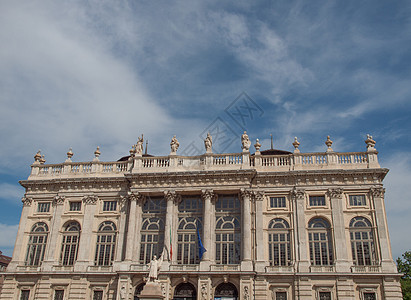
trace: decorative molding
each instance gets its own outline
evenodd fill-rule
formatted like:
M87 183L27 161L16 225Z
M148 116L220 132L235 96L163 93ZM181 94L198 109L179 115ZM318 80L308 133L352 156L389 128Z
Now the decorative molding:
M336 188L334 189L328 189L328 194L330 198L333 198L342 199L343 191L344 190L340 188Z
M263 201L265 197L265 193L262 191L254 191L253 193L253 197L255 201Z
M63 205L65 200L65 196L60 195L56 195L53 199L53 203L52 201L53 206L59 205Z
M180 203L182 199L181 195L172 190L167 190L169 191L164 191L165 198L168 202L169 200L173 201L174 204L176 204Z
M244 293L243 298L244 300L248 300L250 299L250 295L249 291L250 289L248 285L245 285L244 288Z
M373 197L378 197L383 198L385 194L385 188L379 187L375 187L377 188L371 188L370 191Z
M90 205L94 205L96 204L98 200L98 196L92 195L87 195L85 196L84 196L82 200L85 205L92 204Z
M243 200L244 198L248 198L250 201L254 194L255 193L251 190L247 189L241 189L239 194L241 199Z
M23 206L27 206L27 207L31 206L31 205L33 201L33 199L29 197L22 197L21 202L22 200Z
M301 189L297 189L295 188L291 191L290 195L291 193L291 198L294 200L304 200L305 196L305 191Z

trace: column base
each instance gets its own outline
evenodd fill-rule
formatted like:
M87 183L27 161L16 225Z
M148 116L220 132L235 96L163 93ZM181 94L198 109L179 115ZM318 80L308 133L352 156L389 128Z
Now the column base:
M253 264L251 260L245 260L247 261L242 261L241 264L241 271L253 271Z
M199 267L200 271L210 271L210 267L212 263L211 261L207 260L205 261L201 261Z

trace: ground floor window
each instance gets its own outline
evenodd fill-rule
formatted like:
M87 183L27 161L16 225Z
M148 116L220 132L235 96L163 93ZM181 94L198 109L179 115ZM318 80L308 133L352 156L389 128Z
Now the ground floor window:
M54 300L63 300L64 298L64 290L55 290L54 296Z
M216 300L220 300L224 299L225 300L238 300L238 292L236 287L231 283L221 283L223 284L218 285L215 290L215 294L214 299Z
M197 299L197 295L195 287L190 283L180 283L175 289L174 296L173 300L193 300Z
M287 300L287 293L285 292L276 292L275 295L275 300Z
M333 299L331 297L331 292L319 292L319 300L329 300Z
M94 291L93 296L93 300L103 300L103 291Z
M366 300L376 300L376 294L373 292L364 292L364 296L363 299Z
M30 290L23 290L21 291L20 300L29 300L30 292Z

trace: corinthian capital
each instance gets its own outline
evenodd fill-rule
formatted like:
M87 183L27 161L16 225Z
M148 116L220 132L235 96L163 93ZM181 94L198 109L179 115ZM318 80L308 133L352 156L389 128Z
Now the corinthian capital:
M239 194L240 194L241 199L247 198L250 199L253 195L253 191L246 189L241 189Z
M90 204L95 205L97 203L98 199L98 197L93 195L87 195L83 197L82 201L83 201L85 205Z
M291 198L294 200L303 200L305 196L305 191L301 189L298 189L294 188L291 192Z
M53 198L53 206L60 205L62 205L63 204L65 200L65 196L57 195Z
M169 190L164 192L165 198L168 201L173 201L173 203L178 204L181 200L181 195L176 193L175 191Z
M328 194L330 198L336 198L341 199L342 197L343 191L344 190L340 188L336 188L334 189L330 189L328 190Z
M370 191L373 197L379 197L383 198L385 194L385 188L379 187L375 187L377 188L371 188Z
M208 189L210 190L202 190L202 192L201 196L203 201L208 200L213 201L215 199L216 195L213 191L213 190Z
M253 198L257 201L262 201L264 199L265 195L266 194L262 191L254 191L253 194Z
M31 206L33 199L28 197L22 197L22 200L23 206Z

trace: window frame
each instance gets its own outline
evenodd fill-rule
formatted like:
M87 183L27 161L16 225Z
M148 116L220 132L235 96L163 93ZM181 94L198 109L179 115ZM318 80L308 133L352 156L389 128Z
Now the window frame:
M101 208L103 213L108 213L117 212L118 208L118 205L117 200L103 200L102 203L102 208Z
M310 262L311 266L333 266L335 262L334 245L331 224L327 219L317 216L319 217L313 217L308 223L308 229L307 227L309 250ZM318 223L323 222L324 226L314 226L314 222ZM317 263L317 251L318 249L319 256L320 264ZM329 264L324 264L325 257ZM319 237L316 240L316 234ZM326 239L323 238L324 233ZM326 255L324 257L324 249Z
M268 210L288 210L289 205L288 204L288 197L284 195L271 195L267 197L268 199ZM284 199L284 206L277 206L271 204L273 204L275 200L274 199L280 199L280 198ZM276 203L278 203L278 200L277 201Z
M69 207L68 206L68 211L71 213L81 213L83 208L82 201L69 201L68 205ZM79 204L79 209L73 210L72 208L72 204Z
M352 259L354 266L374 266L379 264L378 259L378 255L375 237L375 231L370 220L368 218L361 216L356 216L350 220L349 227L350 245L351 247ZM369 254L369 263L366 263L367 257L365 248L368 248ZM355 226L355 224L360 222L364 222L367 226ZM360 259L358 254L361 254L361 259ZM367 238L363 238L366 234ZM362 260L362 264L358 263ZM367 245L367 247L363 246Z
M32 227L29 236L25 261L25 266L40 266L44 259L45 254L48 241L49 229L48 225L44 222L36 222ZM42 228L45 230L36 230ZM37 242L40 240L41 238L41 242Z
M112 221L108 220L100 223L97 233L96 248L94 262L94 266L111 266L115 258L116 249L117 241L117 235L118 233L116 224ZM105 227L107 226L111 226L112 230L106 230Z
M73 266L77 259L80 238L81 232L81 226L77 221L67 222L62 233L62 240L61 245L60 258L59 263L63 266ZM70 227L73 227L76 226L78 230L74 231L75 230L70 230ZM72 242L74 238L76 241Z
M36 213L39 214L46 214L50 213L51 203L50 201L39 201L37 204L37 209ZM45 205L47 209L48 210L44 210L40 208L44 205Z
M272 218L269 223L267 229L268 253L269 257L268 259L270 266L279 267L291 266L293 264L292 229L287 220L283 218ZM277 244L278 246L278 263L276 263L275 250ZM282 252L284 252L284 264L282 264L283 260L282 261L281 257ZM276 227L275 228L276 224L281 224L285 227ZM284 241L281 241L281 235L285 235ZM285 245L283 250L281 245ZM277 236L277 238L274 237Z
M308 207L311 208L326 208L328 207L328 203L326 195L322 194L313 194L308 196ZM324 204L319 205L315 204L315 206L312 201L312 200L316 199L317 202L319 200L316 198L323 198L324 200Z

